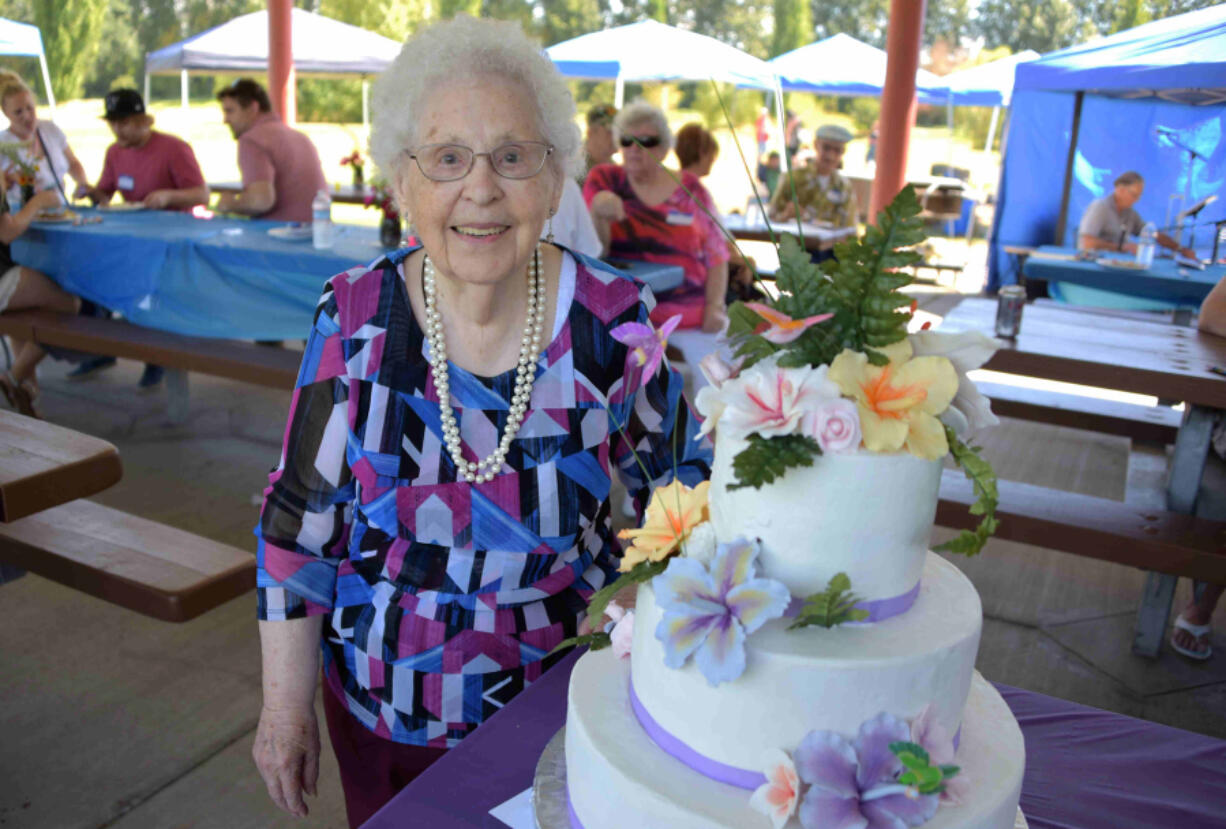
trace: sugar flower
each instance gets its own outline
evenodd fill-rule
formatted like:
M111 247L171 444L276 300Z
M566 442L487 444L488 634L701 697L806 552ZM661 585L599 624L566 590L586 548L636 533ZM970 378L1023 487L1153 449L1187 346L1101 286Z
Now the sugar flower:
M747 302L743 304L764 320L752 333L762 335L768 341L777 345L786 344L798 339L810 326L834 317L833 313L821 314L799 319L795 319L763 303Z
M884 713L862 724L854 742L831 731L813 731L806 736L793 755L799 778L810 785L798 809L798 816L803 829L855 829L918 826L930 819L938 808L939 794L923 795L913 786L900 784L896 781L905 768L888 745L910 739L910 728L906 722L892 715Z
M610 633L611 645L614 655L619 658L626 658L630 656L633 638L634 620L634 610L627 610L615 601L611 601L605 608L605 615L613 619L614 625Z
M944 357L931 356L913 357L911 343L905 339L879 350L890 360L886 366L872 366L865 354L846 349L835 358L829 369L829 376L843 392L857 402L865 447L872 452L894 452L903 448L920 458L935 459L945 456L949 450L944 431L937 417L947 409L958 389L958 378L952 363Z
M617 537L633 542L626 548L619 571L626 572L642 561L660 561L677 551L696 526L708 520L707 493L709 482L705 480L692 489L675 480L669 484L654 491L646 512L644 524L638 529L623 529Z
M644 380L654 376L663 359L668 338L680 323L683 316L679 314L671 317L657 329L647 324L632 322L622 324L611 330L611 337L631 348L626 360L641 367Z
M699 362L699 367L709 384L717 388L736 374L736 368L721 357L718 351L707 353Z
M766 815L770 819L774 829L781 829L795 812L800 792L800 783L795 767L790 757L783 751L776 749L769 753L764 772L767 782L757 788L749 801L751 808Z
M825 403L839 398L839 387L828 380L828 366L788 368L779 367L777 357L756 364L737 379L724 384L719 391L725 406L720 423L737 437L744 437L754 433L768 438L799 432L806 414Z
M858 410L856 404L844 398L839 398L824 403L807 415L802 429L803 433L817 440L823 453L839 453L855 451L859 446L861 441L861 431Z
M979 331L949 332L924 330L911 334L909 338L916 356L943 356L950 360L957 372L958 391L950 407L950 412L957 412L965 419L968 432L972 434L980 429L996 425L1000 422L991 411L990 400L980 393L974 382L969 379L968 373L983 366L1001 346L998 342ZM948 418L942 415L942 419L948 423Z
M708 565L713 559L717 550L718 544L713 523L706 521L694 527L683 547L683 555L704 565Z
M785 585L775 580L755 577L754 563L759 551L758 541L737 540L727 544L721 544L709 568L689 558L674 558L664 573L654 578L651 585L663 614L654 634L664 647L665 663L669 668L680 668L692 655L699 670L712 686L736 679L746 668L744 638L770 619L781 617L792 599Z
M929 754L931 764L937 766L954 765L956 750L953 733L936 721L931 704L929 704L911 721L911 742L918 744ZM947 780L940 799L942 803L958 805L967 791L968 779L964 771Z

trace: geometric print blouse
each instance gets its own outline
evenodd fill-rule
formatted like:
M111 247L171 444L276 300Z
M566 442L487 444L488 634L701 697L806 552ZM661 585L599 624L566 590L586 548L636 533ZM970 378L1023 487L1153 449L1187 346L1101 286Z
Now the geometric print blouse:
M698 425L683 398L681 376L666 363L647 379L609 331L626 321L646 322L654 301L648 288L600 262L574 255L574 295L557 334L539 358L529 408L498 476L483 484L460 481L442 439L440 405L425 356L426 346L397 267L411 251L407 249L331 278L319 303L290 406L282 455L266 489L258 528L257 585L259 619L276 621L327 613L322 641L325 683L373 733L400 743L444 748L453 746L562 656L546 656L561 640L574 635L588 596L613 578L620 551L610 527L610 478L615 469L641 509L649 490L676 477L692 487L709 476L710 444L695 440ZM492 453L505 426L515 373L482 378L450 364L451 400L468 461Z

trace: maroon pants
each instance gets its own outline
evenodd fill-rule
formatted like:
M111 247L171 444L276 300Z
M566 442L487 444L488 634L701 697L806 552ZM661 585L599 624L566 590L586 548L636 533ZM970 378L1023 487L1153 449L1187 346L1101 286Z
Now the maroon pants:
M446 753L446 749L433 748L401 744L378 736L370 731L349 712L344 704L325 682L323 686L324 706L329 736L339 765L349 826L355 829L371 817L398 792Z

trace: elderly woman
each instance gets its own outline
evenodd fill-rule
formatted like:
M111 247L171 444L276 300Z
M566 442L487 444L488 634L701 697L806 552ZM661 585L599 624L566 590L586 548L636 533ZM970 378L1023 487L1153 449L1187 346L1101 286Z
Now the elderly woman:
M40 120L37 115L37 104L32 90L12 71L0 71L0 109L9 121L9 128L0 133L0 142L21 144L16 154L26 163L36 168L33 186L35 192L51 189L55 191L63 204L68 202L63 186L63 177L67 172L78 184L78 190L82 192L89 186L83 166L73 153L62 130L52 122ZM4 167L10 197L15 198L21 193L16 166L7 160Z
M352 826L363 822L399 789L533 681L559 657L550 650L578 630L589 593L609 581L617 559L608 500L614 469L642 505L649 488L674 477L694 485L709 472L709 455L667 363L646 377L630 349L611 336L617 325L647 322L651 294L636 281L539 239L580 149L573 100L552 65L514 23L458 17L415 34L377 84L371 150L381 169L387 170L420 244L332 278L322 295L292 402L281 461L270 477L259 525L258 590L265 696L253 754L273 801L293 814L306 814L303 794L316 790L319 744L313 700L322 654L324 707Z
M724 327L728 248L717 222L712 198L694 175L682 171L679 186L676 175L662 165L672 146L672 135L663 112L645 101L635 101L620 111L614 120L614 133L622 152L624 165L604 164L591 169L583 190L598 233L612 257L678 265L684 269L683 285L661 295L651 318L657 325L675 314L682 314L681 326L715 333Z

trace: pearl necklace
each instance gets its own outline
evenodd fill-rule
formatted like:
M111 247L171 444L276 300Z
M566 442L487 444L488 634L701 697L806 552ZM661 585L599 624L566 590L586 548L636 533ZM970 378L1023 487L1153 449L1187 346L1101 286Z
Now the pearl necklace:
M488 456L475 464L465 460L462 453L460 432L450 401L447 354L441 315L437 308L437 272L428 255L424 258L423 279L426 325L430 368L440 405L440 416L445 445L454 462L458 475L468 482L482 483L491 480L499 470L527 411L534 380L536 358L541 348L546 307L545 286L541 273L539 247L533 257L532 273L529 278L526 320L520 347L513 394L505 428L496 449Z

